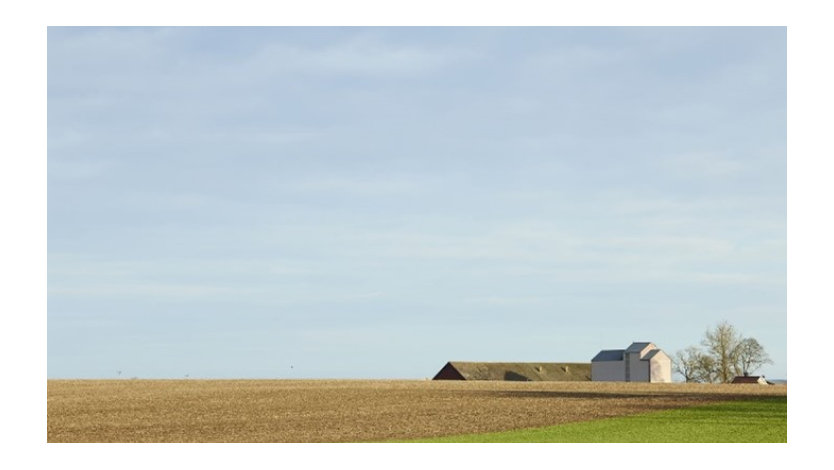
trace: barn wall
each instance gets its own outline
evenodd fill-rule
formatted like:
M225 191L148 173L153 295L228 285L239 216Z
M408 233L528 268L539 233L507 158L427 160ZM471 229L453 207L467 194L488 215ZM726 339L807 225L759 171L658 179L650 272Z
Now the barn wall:
M591 363L591 373L592 381L625 381L625 361L598 361Z
M632 354L628 354L628 358L630 362L630 376L629 381L634 382L649 382L650 378L649 361L640 360L640 353L634 353Z

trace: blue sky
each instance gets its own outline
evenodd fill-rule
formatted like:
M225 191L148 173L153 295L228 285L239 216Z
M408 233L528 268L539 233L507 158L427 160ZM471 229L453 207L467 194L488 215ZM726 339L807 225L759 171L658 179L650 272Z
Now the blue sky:
M258 377L429 378L448 360L539 361L587 361L600 349L622 348L636 340L651 340L670 353L697 343L706 329L725 319L766 346L775 363L761 370L769 377L786 377L786 33L780 28L51 28L48 32L48 377L75 377Z

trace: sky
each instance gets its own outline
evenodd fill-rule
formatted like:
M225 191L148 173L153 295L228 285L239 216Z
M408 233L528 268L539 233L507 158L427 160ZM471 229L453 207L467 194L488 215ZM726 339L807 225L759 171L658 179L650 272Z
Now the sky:
M600 350L624 348L634 341L652 341L669 354L699 343L705 331L725 320L763 345L775 362L759 370L770 378L787 378L786 237L786 31L784 27L300 28L107 28L49 27L47 43L47 375L51 378L430 378L449 360L587 362Z

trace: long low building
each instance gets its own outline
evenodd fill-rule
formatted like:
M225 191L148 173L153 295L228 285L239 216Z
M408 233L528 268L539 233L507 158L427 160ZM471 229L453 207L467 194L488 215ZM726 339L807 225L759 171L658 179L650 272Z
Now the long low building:
M591 381L591 363L517 363L495 362L471 362L453 361L445 364L438 373L434 376L433 380L469 380L514 381Z

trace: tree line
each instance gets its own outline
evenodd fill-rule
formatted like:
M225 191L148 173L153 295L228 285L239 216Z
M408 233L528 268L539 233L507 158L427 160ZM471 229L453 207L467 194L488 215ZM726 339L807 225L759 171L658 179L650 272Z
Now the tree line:
M673 358L674 371L681 375L688 382L721 383L729 383L736 376L749 375L764 365L773 363L761 344L755 338L742 336L733 326L725 321L706 331L701 343L701 347L691 346L681 351L677 351Z

